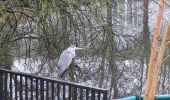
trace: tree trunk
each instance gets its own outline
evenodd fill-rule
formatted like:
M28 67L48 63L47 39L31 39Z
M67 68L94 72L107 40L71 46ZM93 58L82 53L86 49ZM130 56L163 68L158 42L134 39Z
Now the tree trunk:
M158 12L157 19L154 29L154 36L152 45L150 57L149 61L149 65L147 77L146 84L145 95L144 100L150 100L149 95L151 88L152 82L153 70L153 66L155 57L156 49L158 44L158 40L160 31L160 25L162 17L164 6L163 0L160 0L160 7Z
M150 35L148 23L149 15L148 17L148 12L149 8L148 10L149 2L149 0L144 0L144 8L143 23L143 37L142 41L144 48L145 59L147 64L148 64L148 62L150 51Z
M167 80L168 82L166 83L170 83L170 57L169 57L167 61L168 63L168 67L167 72L168 70ZM167 94L170 94L170 85L169 84L165 85L167 86L168 92ZM170 45L169 43L168 50L169 50L168 53L170 55Z
M168 41L169 41L170 37L170 19L169 22L163 37L160 48L156 62L154 70L154 74L153 79L154 80L152 85L150 95L149 95L151 99L152 100L154 100L154 95L156 94L158 83L158 78L160 73L162 62L163 64L163 60L164 56Z
M99 67L100 74L99 85L100 89L103 85L103 84L105 73L105 69L104 66L105 68L105 63L106 59L105 61L106 57L106 53L105 55L106 50L104 48L102 51L102 58L101 65ZM107 43L103 44L106 45L106 44Z
M109 60L109 64L111 71L112 75L111 73L111 82L110 93L109 97L110 99L112 98L111 94L112 92L112 88L114 91L113 98L117 98L118 96L118 91L116 81L117 81L116 77L116 73L115 58L115 54L114 56L116 47L114 40L114 33L112 27L112 20L113 22L112 17L113 12L112 9L113 11L112 7L113 9L111 2L113 1L109 1L106 3L107 9L107 32L108 44Z
M144 65L145 63L148 64L149 52L150 54L149 50L150 52L150 35L148 23L149 16L148 15L148 10L149 0L144 0L144 8L143 23L143 30L142 43L143 43L141 51L142 52L141 56L143 54L145 55L141 57L141 67L140 65L141 69L141 76L140 80L141 82L140 86L140 90L142 93L143 81L143 77L144 69Z
M0 42L0 64L1 68L2 68L6 69L11 70L12 62L13 64L13 59L11 53L11 44L9 42L11 38L11 36L15 30L16 26L13 25L16 25L16 21L13 19L8 19L9 23L11 23L11 24L13 28L12 27L9 32L9 28L11 26L7 24L7 21L6 23L2 22L0 22L0 30L1 28L0 33L1 34L0 37L1 35L0 39L1 37Z
M67 33L67 12L66 14L67 10L65 4L66 2L63 1L62 4L63 4L60 8L60 12L61 26L61 34L62 32L61 43L64 45L62 45L64 49L68 47L69 45L69 35Z

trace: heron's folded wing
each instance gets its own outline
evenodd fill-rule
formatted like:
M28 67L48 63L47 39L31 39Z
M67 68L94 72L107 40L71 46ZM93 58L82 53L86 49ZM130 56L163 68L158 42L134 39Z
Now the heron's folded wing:
M72 55L73 54L67 51L63 51L61 55L60 56L58 63L59 69L59 74L62 74L70 65L74 56Z

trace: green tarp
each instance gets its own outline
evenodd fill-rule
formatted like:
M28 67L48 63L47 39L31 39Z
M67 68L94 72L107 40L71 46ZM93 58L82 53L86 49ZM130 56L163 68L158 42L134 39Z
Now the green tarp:
M115 100L143 100L144 96L131 96L129 97L117 99L112 99ZM167 95L163 95L155 96L155 100L170 100L170 94L165 94Z

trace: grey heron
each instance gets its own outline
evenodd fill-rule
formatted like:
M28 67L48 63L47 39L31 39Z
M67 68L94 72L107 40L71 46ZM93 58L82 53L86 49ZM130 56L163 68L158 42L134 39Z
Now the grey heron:
M65 72L69 67L73 60L73 59L76 55L76 50L80 50L84 48L74 47L76 46L71 46L69 47L62 52L59 58L58 62L59 72L58 73L61 78Z

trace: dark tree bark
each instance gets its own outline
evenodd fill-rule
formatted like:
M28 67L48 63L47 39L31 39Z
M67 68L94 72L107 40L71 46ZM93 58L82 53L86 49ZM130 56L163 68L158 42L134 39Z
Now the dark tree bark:
M115 60L116 46L115 42L116 43L114 40L114 33L112 28L113 24L112 25L113 19L112 21L113 12L113 8L117 6L114 6L117 4L113 5L114 4L110 1L108 1L107 3L106 1L107 11L107 32L108 44L109 60L108 59L109 63L109 64L111 71L112 75L111 73L111 82L110 93L110 97L108 98L117 98L118 96L117 80L116 71ZM112 88L114 91L114 92L113 96L111 96ZM116 14L115 12L114 14Z
M143 12L144 10L143 15L143 29L142 44L143 44L142 47L141 55L144 54L144 56L141 56L141 67L140 65L141 69L140 84L140 94L142 92L143 82L144 66L145 64L148 65L148 61L150 52L150 35L148 23L149 15L148 17L148 12L149 0L144 0L144 8Z

